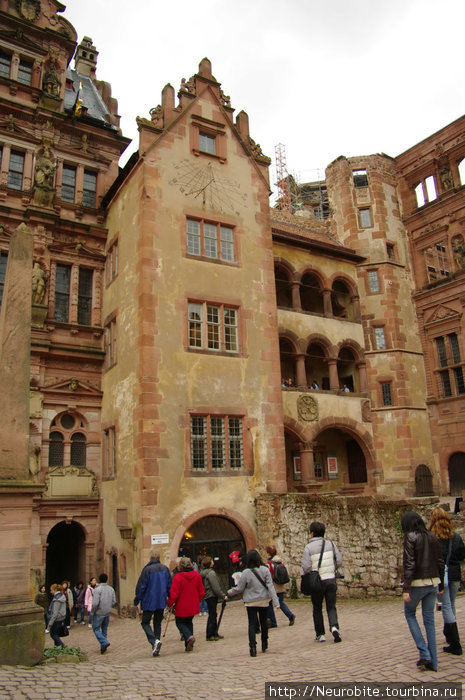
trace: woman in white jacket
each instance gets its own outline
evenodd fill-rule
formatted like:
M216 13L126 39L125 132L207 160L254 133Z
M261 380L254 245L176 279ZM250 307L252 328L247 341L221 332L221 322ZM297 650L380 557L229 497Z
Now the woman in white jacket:
M236 586L228 590L226 598L233 597L242 593L248 616L248 630L250 655L256 658L256 632L259 618L261 631L262 653L268 649L268 637L267 616L269 601L272 600L274 606L279 609L279 603L268 567L263 564L258 551L254 549L247 552L246 566Z
M329 540L324 540L325 527L323 523L315 521L310 524L310 535L311 539L304 549L302 560L303 573L319 570L322 585L321 590L311 595L313 610L313 618L316 636L314 641L325 642L325 629L322 610L323 598L325 601L330 629L335 642L341 642L336 606L336 594L337 590L336 571L342 562L342 557L336 545ZM320 566L318 566L322 549L323 551Z

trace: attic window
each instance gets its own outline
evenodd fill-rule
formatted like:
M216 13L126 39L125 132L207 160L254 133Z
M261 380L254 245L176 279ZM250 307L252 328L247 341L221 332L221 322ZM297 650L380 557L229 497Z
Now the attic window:
M66 89L69 89L74 91L74 84L72 80L73 79L67 78L66 81Z
M216 155L216 137L200 132L199 135L199 150L212 155Z

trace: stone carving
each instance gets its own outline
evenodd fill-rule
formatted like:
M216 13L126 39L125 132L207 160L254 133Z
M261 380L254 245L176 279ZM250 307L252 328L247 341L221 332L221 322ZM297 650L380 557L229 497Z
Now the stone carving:
M48 470L45 480L47 497L63 497L76 496L94 498L98 498L98 488L95 474L85 467L67 466L59 466Z
M33 21L37 20L40 15L40 8L41 10L40 0L16 0L16 4L17 10L21 17L29 21Z
M301 395L297 401L297 408L299 419L305 421L317 421L319 413L318 408L318 404L315 398L311 396L307 395Z
M454 182L452 174L449 167L445 166L441 169L440 176L441 182L444 190L448 190L454 188Z
M29 471L32 476L36 477L40 469L40 458L41 450L40 446L36 444L30 438L29 443Z
M181 84L180 91L183 92L187 92L192 94L196 94L196 93L195 79L193 75L187 82L185 78L181 78Z
M454 239L453 244L454 259L458 270L462 270L465 269L465 248L463 239L461 236Z
M52 154L49 147L46 143L37 154L34 170L34 195L33 202L37 205L47 207L51 207L56 191L53 185L54 174L58 165L52 159Z
M371 405L369 400L366 400L362 402L361 412L362 410L362 420L365 422L370 422L372 421L371 410Z
M32 275L32 303L38 305L42 304L44 299L46 288L46 283L49 277L49 273L41 268L39 263L35 262L33 266Z
M71 378L69 385L69 389L72 391L76 391L79 387L79 382L77 378Z
M221 88L219 90L221 100L226 107L231 107L231 105L230 96L225 95L225 94Z
M44 74L42 86L43 91L47 94L54 97L59 97L61 88L61 82L58 76L58 72L56 68L57 62L56 58L53 55L50 60L50 64Z
M160 104L157 107L150 109L151 120L154 126L161 128L163 127L163 110Z

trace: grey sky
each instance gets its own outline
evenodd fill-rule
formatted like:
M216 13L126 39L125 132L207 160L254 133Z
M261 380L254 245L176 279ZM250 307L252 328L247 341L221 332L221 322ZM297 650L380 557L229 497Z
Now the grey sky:
M198 70L199 61L206 55L212 62L213 72L237 113L243 109L249 114L251 136L273 160L271 176L274 180L274 148L280 141L286 148L288 170L304 182L324 176L324 167L341 154L349 156L383 152L395 156L463 114L463 38L465 7L463 0L305 0L234 0L205 0L201 3L184 0L170 3L165 0L111 0L68 0L65 16L75 27L80 38L90 35L99 52L97 78L111 82L113 96L118 99L124 135L134 139L122 161L138 147L135 116L149 117L148 110L160 103L161 88L169 81L177 91L182 77L188 78Z

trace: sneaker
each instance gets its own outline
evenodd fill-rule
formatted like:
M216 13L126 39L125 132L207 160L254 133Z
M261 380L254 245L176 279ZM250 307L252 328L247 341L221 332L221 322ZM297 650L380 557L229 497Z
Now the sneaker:
M154 657L159 655L162 644L163 643L159 640L156 640L153 646L152 656Z
M332 634L334 638L334 642L337 643L337 642L341 642L342 640L340 633L337 627L333 627L331 630Z
M289 619L289 626L293 626L295 622L295 616L293 613Z
M88 629L92 629L92 625L90 624L88 624Z
M49 634L49 630L47 629L45 629L45 634Z
M192 651L194 646L195 640L194 636L192 636L187 640L185 650L186 652L190 652Z
M84 625L85 625L85 622L83 621L79 624Z
M323 634L315 636L315 641L318 642L325 642L326 640L325 635Z

